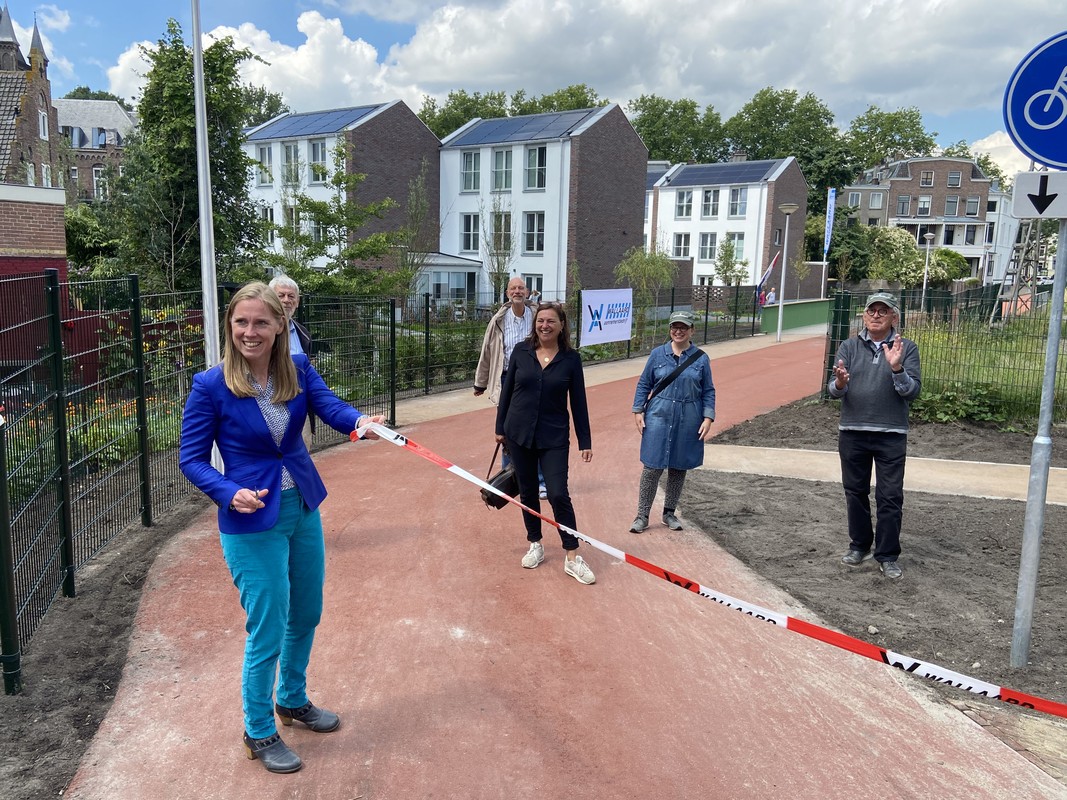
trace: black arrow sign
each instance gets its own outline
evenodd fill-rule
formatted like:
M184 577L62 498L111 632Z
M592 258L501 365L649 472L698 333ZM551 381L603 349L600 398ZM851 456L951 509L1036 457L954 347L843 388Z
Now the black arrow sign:
M1038 214L1043 214L1047 209L1057 198L1059 194L1048 194L1048 174L1042 174L1039 179L1039 194L1027 194Z

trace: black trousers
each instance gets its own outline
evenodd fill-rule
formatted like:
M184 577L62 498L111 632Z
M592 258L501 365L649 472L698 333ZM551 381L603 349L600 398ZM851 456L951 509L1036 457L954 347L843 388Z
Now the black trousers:
M575 515L568 488L569 464L569 446L545 449L523 447L508 438L507 445L518 481L520 497L523 504L537 511L541 511L538 477L539 468L543 476L549 502L556 521L573 529L577 529ZM523 510L523 516L528 541L533 542L542 540L541 519ZM571 534L559 530L564 550L576 550L579 546L579 540Z
M905 434L856 431L839 430L839 451L851 549L867 552L874 545L874 558L880 562L896 560L900 553L900 538L907 439ZM876 528L872 528L870 497L872 465L876 479L875 495L877 523Z

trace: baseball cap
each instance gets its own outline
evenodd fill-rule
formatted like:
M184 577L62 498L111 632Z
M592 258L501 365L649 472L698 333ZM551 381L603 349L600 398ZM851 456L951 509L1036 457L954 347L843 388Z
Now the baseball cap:
M672 313L669 319L669 324L678 323L682 323L690 327L695 327L695 317L691 312L679 310Z
M883 291L879 291L872 294L868 297L864 306L865 310L875 303L882 303L894 311L899 312L899 304L897 298L891 293Z

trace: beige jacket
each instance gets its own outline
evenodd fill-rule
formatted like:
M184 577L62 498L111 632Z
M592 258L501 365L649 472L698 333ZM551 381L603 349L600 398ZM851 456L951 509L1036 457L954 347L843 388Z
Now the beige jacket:
M474 385L476 389L488 390L490 401L496 406L499 401L503 373L504 343L503 326L504 314L511 312L511 302L505 304L494 315L488 324L483 340L479 361L476 370Z

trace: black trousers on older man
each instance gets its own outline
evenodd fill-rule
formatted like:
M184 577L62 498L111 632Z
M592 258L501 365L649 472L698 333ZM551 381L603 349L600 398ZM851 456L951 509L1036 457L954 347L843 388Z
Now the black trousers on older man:
M874 558L879 562L896 561L900 553L900 535L904 494L903 489L907 442L906 434L843 430L839 434L839 451L851 549L867 552L874 546ZM875 495L877 525L873 528L870 501L872 466L876 480Z

